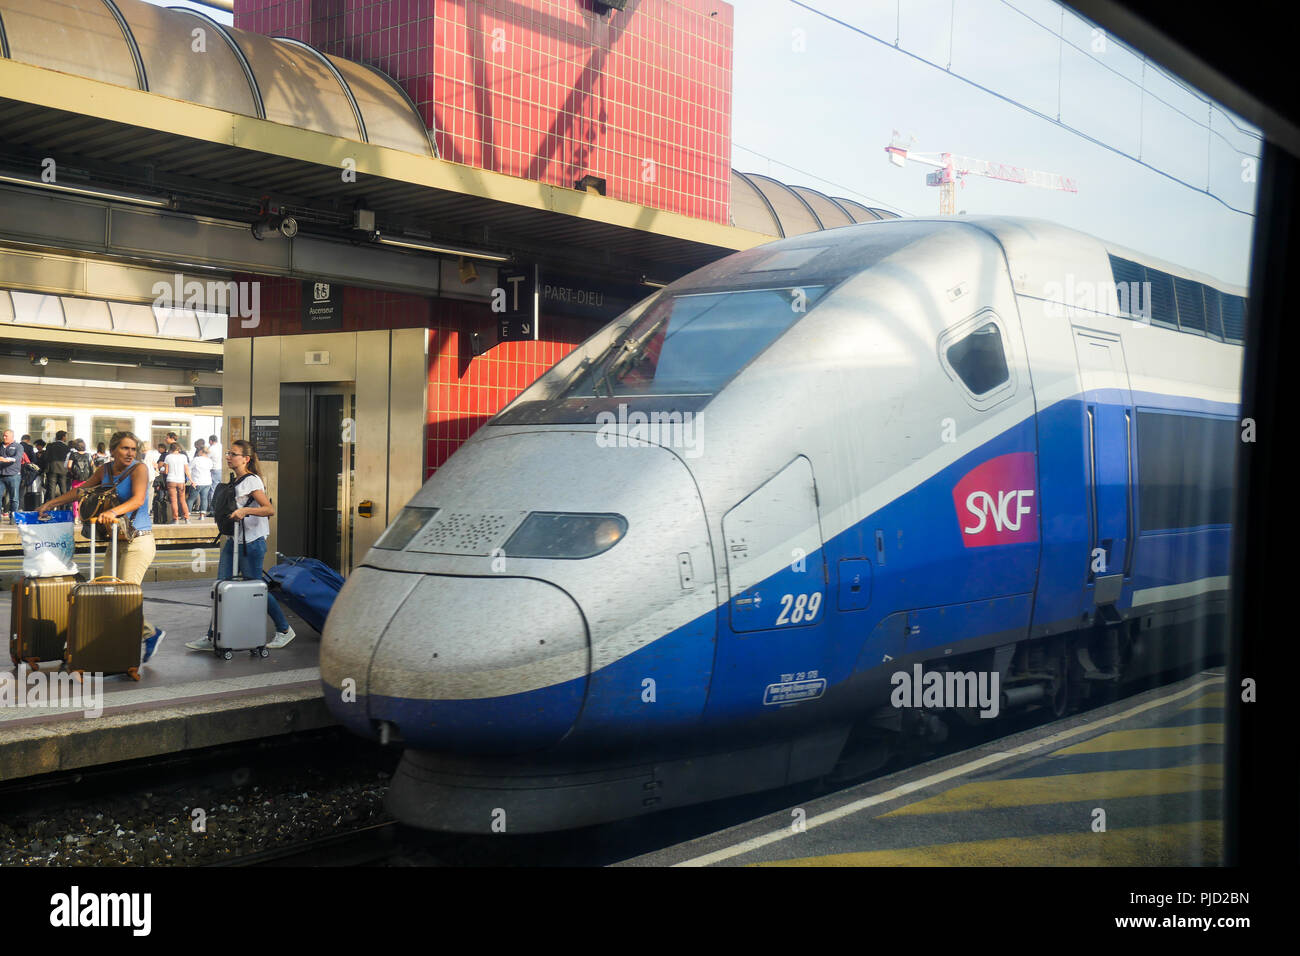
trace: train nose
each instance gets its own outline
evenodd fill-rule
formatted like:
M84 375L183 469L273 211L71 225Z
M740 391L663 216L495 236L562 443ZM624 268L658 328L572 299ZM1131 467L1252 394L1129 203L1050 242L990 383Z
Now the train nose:
M587 629L575 602L559 587L533 579L505 577L459 577L389 572L363 567L353 572L326 626L322 644L321 670L328 702L337 719L357 731L371 735L386 724L407 747L449 753L512 753L543 749L561 740L577 720L585 694L590 659ZM349 701L344 680L351 676L356 693Z

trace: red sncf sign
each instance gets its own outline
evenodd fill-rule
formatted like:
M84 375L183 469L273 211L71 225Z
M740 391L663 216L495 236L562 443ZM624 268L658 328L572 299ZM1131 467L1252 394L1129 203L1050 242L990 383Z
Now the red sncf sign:
M1022 452L1003 455L980 464L965 475L954 488L953 499L962 541L966 548L1038 541L1038 512L1034 453Z

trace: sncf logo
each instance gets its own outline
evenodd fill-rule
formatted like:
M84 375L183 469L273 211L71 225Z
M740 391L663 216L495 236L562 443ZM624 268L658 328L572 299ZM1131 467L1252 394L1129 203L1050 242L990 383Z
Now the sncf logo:
M1023 452L1003 455L983 463L970 471L958 482L953 492L954 504L964 547L977 547L1038 541L1037 502L1034 453Z

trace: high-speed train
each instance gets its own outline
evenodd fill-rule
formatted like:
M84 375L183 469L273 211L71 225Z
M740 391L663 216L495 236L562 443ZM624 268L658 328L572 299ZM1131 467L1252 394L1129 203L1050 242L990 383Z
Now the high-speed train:
M401 821L443 831L520 833L569 828L816 778L962 719L974 721L1032 705L1058 713L1130 676L1204 658L1223 648L1246 291L1040 220L965 217L861 224L774 242L715 261L644 300L573 351L465 443L414 497L348 579L325 626L320 670L331 713L356 733L405 748L387 799Z

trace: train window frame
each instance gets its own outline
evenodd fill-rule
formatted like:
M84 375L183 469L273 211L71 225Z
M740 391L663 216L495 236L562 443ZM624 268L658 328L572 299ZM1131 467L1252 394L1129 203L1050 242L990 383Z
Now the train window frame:
M1017 362L1007 322L992 308L985 307L942 332L937 341L937 351L940 364L946 374L957 386L967 403L978 410L983 411L1002 403L1012 397L1018 390ZM1007 378L987 392L975 394L965 380L948 359L949 350L987 324L993 324L998 332L1007 371Z

